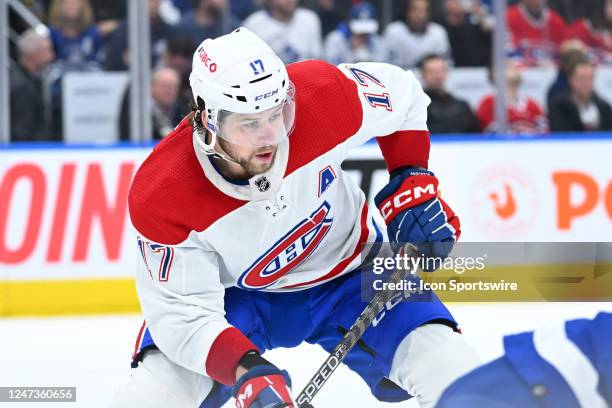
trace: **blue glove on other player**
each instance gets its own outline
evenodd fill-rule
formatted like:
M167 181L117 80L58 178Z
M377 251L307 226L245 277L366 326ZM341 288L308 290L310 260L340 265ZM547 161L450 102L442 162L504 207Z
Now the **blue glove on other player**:
M448 256L461 231L458 217L438 195L438 181L434 174L427 170L415 168L407 168L393 178L375 197L375 202L381 213L387 225L387 232L391 243L414 243L422 255L429 258L436 258L441 262Z
M241 376L237 382L232 388L232 393L236 400L236 408L282 408L287 407L294 408L295 405L290 393L291 381L287 371L279 369L273 365L258 365L254 366Z

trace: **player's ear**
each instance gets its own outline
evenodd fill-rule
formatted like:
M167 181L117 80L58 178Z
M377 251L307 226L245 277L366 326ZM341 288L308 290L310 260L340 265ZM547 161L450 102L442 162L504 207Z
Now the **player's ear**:
M199 113L200 117L198 118L202 124L206 124L206 116L205 118L206 112L206 107L204 102L202 98L198 96L196 101L197 111Z

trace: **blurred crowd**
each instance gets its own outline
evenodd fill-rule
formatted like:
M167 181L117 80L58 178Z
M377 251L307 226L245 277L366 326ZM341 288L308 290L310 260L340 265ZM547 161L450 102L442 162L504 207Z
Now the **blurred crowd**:
M149 0L147 13L151 29L151 109L155 138L161 139L187 111L191 96L188 80L193 52L203 39L225 34L242 25L250 29L266 40L286 64L306 59L324 59L334 64L362 61L383 61L419 71L425 91L430 96L429 123L432 133L462 133L495 131L494 95L487 95L473 111L466 102L455 97L446 85L449 70L459 67L490 67L493 35L496 24L490 0L397 0L390 3L395 19L384 27L381 15L385 0L170 0ZM506 69L508 117L512 130L521 133L543 133L551 131L612 130L612 109L594 90L594 74L599 65L612 63L612 0L507 0L506 22L509 32ZM11 51L11 140L62 140L62 79L66 73L89 71L125 71L129 68L127 2L114 0L22 0L48 26L48 33L30 29L15 15L11 15L11 27L19 36ZM545 107L519 93L522 69L533 66L556 67L558 74L548 93ZM129 141L129 89L121 107L119 125L121 139Z

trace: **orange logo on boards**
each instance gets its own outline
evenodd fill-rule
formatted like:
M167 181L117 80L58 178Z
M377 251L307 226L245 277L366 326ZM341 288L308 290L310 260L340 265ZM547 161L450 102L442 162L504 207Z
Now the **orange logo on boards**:
M566 232L589 225L594 221L593 217L598 217L598 228L610 228L612 224L612 179L604 180L584 171L570 170L548 171L544 174L530 174L515 166L486 168L476 180L470 192L470 203L472 220L481 232L492 238L502 240L526 238L547 227L551 231ZM544 220L539 220L540 224L536 226L536 214L546 215Z
M498 167L491 169L487 169L476 179L471 191L471 199L472 217L479 229L489 237L502 240L513 239L526 236L534 222L538 207L538 192L528 173L515 166L504 168Z
M505 195L503 198L496 192L491 193L490 197L493 202L495 211L498 216L503 219L508 219L516 213L516 202L511 188L509 184L505 184L504 187Z
M559 171L553 173L552 180L555 186L557 206L556 211L556 225L559 230L570 230L575 223L582 218L592 214L597 211L600 204L603 208L610 222L612 219L612 179L605 183L601 183L591 175L580 171Z

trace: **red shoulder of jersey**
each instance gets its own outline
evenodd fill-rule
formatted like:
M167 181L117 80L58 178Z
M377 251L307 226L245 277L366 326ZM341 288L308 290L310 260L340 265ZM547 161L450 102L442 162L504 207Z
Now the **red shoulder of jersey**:
M192 139L192 126L189 119L185 118L178 127L158 144L136 173L128 197L130 216L135 229L146 238L165 245L173 245L183 242L192 230L203 231L218 219L245 204L246 202L225 195L206 178L194 151Z
M567 39L572 39L577 38L584 42L586 45L591 46L594 37L592 32L590 28L590 25L586 19L578 19L572 24L567 28L566 35Z
M516 6L511 6L507 8L506 17L507 23L510 27L512 30L516 29L518 25L520 25L523 21L523 20L519 7L515 5Z
M363 113L357 90L357 85L349 79L335 66L323 61L310 60L287 65L289 77L296 89L296 115L294 132L290 135L289 160L286 171L287 175L300 168L316 158L324 154L354 135L361 126L363 118Z

